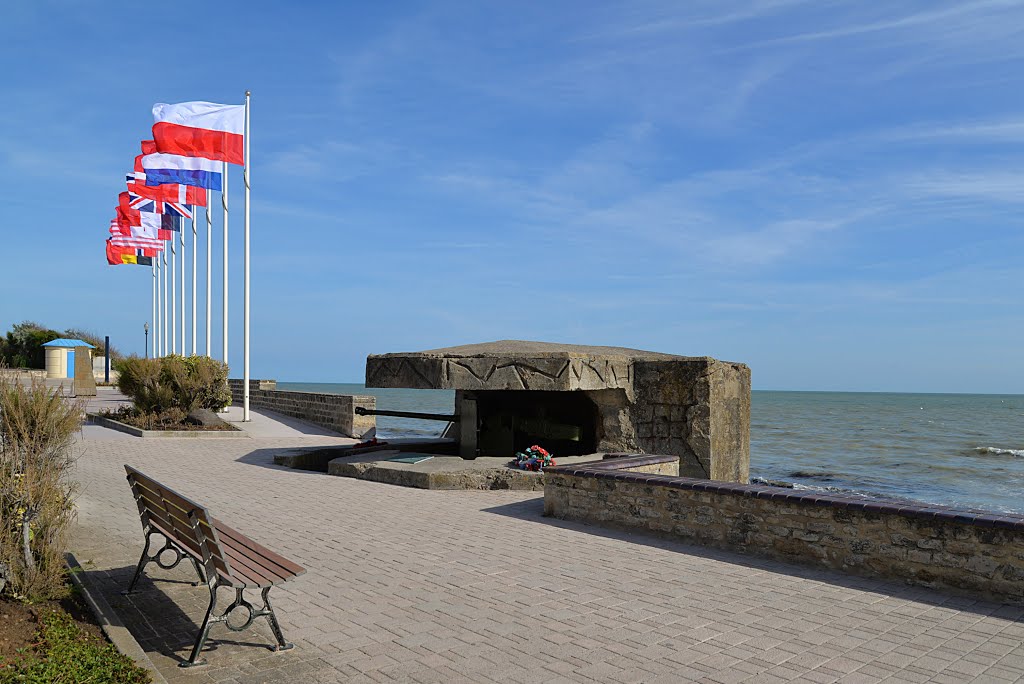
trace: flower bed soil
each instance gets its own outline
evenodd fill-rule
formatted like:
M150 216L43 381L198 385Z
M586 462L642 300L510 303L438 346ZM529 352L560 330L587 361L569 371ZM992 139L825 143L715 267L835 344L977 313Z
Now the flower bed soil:
M63 611L71 615L76 625L92 639L107 640L91 611L77 592L73 592L70 596L64 599L31 604L7 599L0 599L0 670L18 656L19 652L29 651L36 642L35 636L40 627L41 618L55 611Z
M238 428L226 422L213 425L205 425L183 422L156 422L122 409L117 411L100 411L96 416L142 430L151 431L180 431L199 432L238 431Z

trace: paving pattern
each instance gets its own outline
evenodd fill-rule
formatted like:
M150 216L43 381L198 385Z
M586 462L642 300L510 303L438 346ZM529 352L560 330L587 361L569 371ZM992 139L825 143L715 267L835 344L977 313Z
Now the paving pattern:
M535 492L416 490L272 466L275 452L346 441L322 432L266 428L273 421L257 414L262 427L248 440L139 439L93 426L83 430L77 472L82 487L72 551L164 675L170 682L651 682L1005 682L1024 681L1024 608L981 602L893 584L786 565L645 536L543 518L541 497ZM209 597L185 563L171 571L151 570L134 597L122 597L142 547L141 526L122 468L125 462L206 505L217 517L308 569L307 574L272 591L284 633L297 647L286 653L270 653L271 635L261 620L248 632L235 633L214 625L204 667L181 671L175 664L187 657Z

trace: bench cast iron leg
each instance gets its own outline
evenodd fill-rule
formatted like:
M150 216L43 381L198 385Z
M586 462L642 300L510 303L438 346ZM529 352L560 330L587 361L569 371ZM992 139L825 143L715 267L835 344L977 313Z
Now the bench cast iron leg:
M205 660L199 657L203 647L208 637L214 612L216 607L217 593L217 583L210 587L210 601L208 609L190 657L188 661L179 663L179 667L186 668L205 664Z
M192 583L193 586L197 586L201 583L207 583L208 579L202 567L194 557L188 556L201 581Z
M142 573L145 566L152 560L149 556L149 551L151 542L152 532L146 535L145 545L134 575L127 590L122 591L122 595L128 595L133 591L136 584Z
M284 637L272 607L269 601L269 592L271 587L265 587L262 591L262 599L264 603L263 611L266 615L268 621L272 631L277 641L277 646L271 649L275 651L282 651L294 648L293 644L286 641Z

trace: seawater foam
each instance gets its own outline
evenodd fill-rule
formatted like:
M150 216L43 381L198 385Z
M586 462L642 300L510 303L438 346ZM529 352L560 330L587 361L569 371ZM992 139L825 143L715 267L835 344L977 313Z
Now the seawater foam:
M975 451L982 453L1001 455L1008 455L1018 457L1024 457L1024 449L1008 449L993 447L976 447Z

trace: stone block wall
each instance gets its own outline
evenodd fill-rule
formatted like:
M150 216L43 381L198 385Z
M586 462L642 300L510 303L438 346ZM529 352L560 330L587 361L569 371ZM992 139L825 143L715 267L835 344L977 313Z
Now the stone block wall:
M651 454L675 454L680 457L681 474L692 477L744 483L749 480L749 438L751 375L747 365L721 361L708 357L699 357L675 362L636 361L633 368L635 401L631 405L632 421L636 428L636 450Z
M612 527L647 530L702 545L934 588L951 590L987 599L1024 604L1024 516L979 513L942 507L869 500L755 485L746 485L629 471L635 468L652 468L674 456L638 456L545 469L545 514L562 519L578 520Z
M362 439L373 437L376 429L375 416L356 415L355 408L375 409L375 396L340 395L282 390L276 390L276 380L250 380L249 395L251 408L269 410L317 425L353 438ZM240 379L229 379L233 405L242 405L244 381Z

